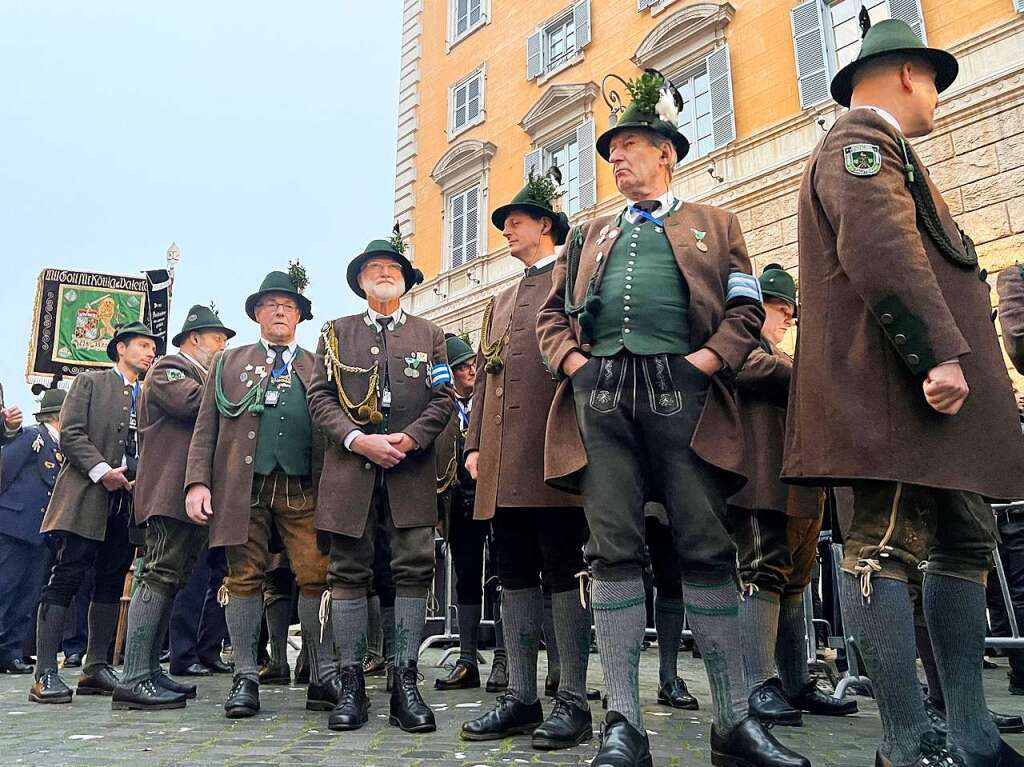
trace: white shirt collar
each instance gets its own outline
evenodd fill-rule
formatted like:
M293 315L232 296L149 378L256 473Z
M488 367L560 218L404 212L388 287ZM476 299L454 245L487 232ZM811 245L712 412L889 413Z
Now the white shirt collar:
M188 354L184 352L179 350L179 354L197 368L199 369L204 376L208 376L208 372L207 368L200 363L194 358Z
M287 345L287 350L282 355L283 358L286 365L290 365L296 354L297 346L297 341L293 340L290 344ZM260 341L268 353L272 354L272 350L270 348L272 343L266 339L261 337Z
M380 328L379 320L384 317L390 317L392 320L392 330L404 323L405 317L403 309L400 305L395 312L389 315L382 315L371 308L367 307L366 312L366 316L371 324L375 325L379 331Z
M893 115L880 107L868 105L862 105L854 108L864 108L872 110L881 117L898 131L902 134L902 129L899 123Z
M673 209L677 202L677 199L670 188L665 194L656 199L660 202L660 207L654 211L653 216L658 217L664 216ZM629 207L636 204L637 201L627 199L627 203L625 211L625 218L632 223L636 223L640 217L636 214L629 212Z
M529 271L529 269L538 270L543 268L555 262L557 258L556 253L548 256L541 258L530 267L524 269L524 272Z

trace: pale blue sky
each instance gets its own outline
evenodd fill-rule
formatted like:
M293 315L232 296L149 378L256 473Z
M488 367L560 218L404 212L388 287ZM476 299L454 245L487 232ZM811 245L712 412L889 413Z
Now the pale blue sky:
M401 4L396 0L365 4L347 0L303 0L287 3L258 0L180 0L170 3L111 0L0 0L0 290L6 318L0 336L0 374L9 402L33 413L36 405L24 378L36 277L45 266L125 273L163 266L166 247L174 240L182 250L169 323L176 332L190 304L216 301L223 319L240 333L235 343L253 341L257 327L244 315L243 302L267 273L299 257L310 273L314 320L300 325L299 342L312 346L323 320L358 310L359 303L344 281L344 266L372 238L389 236L392 224Z

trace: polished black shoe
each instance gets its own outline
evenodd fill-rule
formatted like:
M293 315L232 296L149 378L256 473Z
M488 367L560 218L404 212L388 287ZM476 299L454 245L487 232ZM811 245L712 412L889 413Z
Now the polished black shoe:
M545 678L545 695L548 697L555 697L558 691L560 684L560 668L555 668L549 670Z
M226 718L245 718L253 716L260 711L259 683L250 679L236 675L233 681L232 687L224 704Z
M184 695L188 699L195 699L197 695L197 689L196 685L179 683L160 668L159 667L153 678L156 685L171 692Z
M601 744L597 754L591 763L591 767L654 767L647 734L636 729L619 712L609 711L606 716L601 735Z
M362 665L364 676L377 676L384 675L387 670L387 660L385 657L367 653L363 661Z
M82 654L78 653L73 653L66 656L61 667L68 668L77 668L82 666L83 658Z
M229 674L233 672L232 667L228 664L219 659L217 659L207 662L202 662L202 665L208 669L213 674Z
M111 710L157 710L185 708L187 696L182 693L176 693L158 684L153 679L146 679L130 687L119 686L114 689L112 696Z
M802 713L790 704L783 693L780 680L776 678L770 678L752 691L749 697L749 715L766 724L792 726L802 726Z
M20 658L15 658L5 662L0 662L0 673L19 674L28 674L33 672L33 666L26 663Z
M955 755L946 747L945 737L934 732L922 734L920 741L921 745L921 750L917 759L906 767L964 767L964 761L959 754ZM892 761L882 755L880 751L876 751L875 762L875 767L894 767Z
M48 670L35 680L30 690L29 697L30 702L49 704L71 703L73 695L72 690L64 683L56 670Z
M521 703L509 693L498 696L494 708L475 719L463 723L461 730L461 739L471 741L479 741L496 740L515 735L531 733L543 722L543 711L539 700L529 704Z
M660 685L657 696L658 703L679 709L690 710L699 710L699 701L690 694L684 680L677 676L672 679Z
M989 714L1000 733L1005 734L1011 734L1024 732L1024 716L999 713L989 709Z
M120 681L118 676L112 667L105 665L92 666L84 671L78 679L76 695L111 695Z
M286 686L291 685L292 681L290 668L287 663L277 664L268 663L259 669L259 681L261 685L282 685Z
M170 670L171 673L178 676L190 676L203 677L212 675L213 671L204 664L199 663L195 663L183 668L176 668L172 667Z
M418 685L418 671L416 662L412 660L401 667L396 667L393 672L393 686L391 691L389 723L407 732L416 733L432 732L436 730L436 724L433 712L421 697Z
M726 735L719 734L713 725L711 733L712 764L718 767L811 767L811 761L780 743L761 722L751 716L736 726Z
M501 693L507 691L508 687L508 681L507 658L502 655L495 654L485 688L488 693Z
M592 716L590 711L582 709L567 696L560 694L555 697L552 713L532 732L532 748L539 750L555 750L571 748L593 738Z
M856 701L835 698L819 688L812 680L799 692L787 699L793 708L812 714L822 716L847 716L858 712L858 705Z
M318 683L310 682L307 686L306 709L316 711L332 711L338 703L342 693L342 683L339 675L335 675L326 681Z
M328 722L329 729L337 731L355 730L367 723L370 705L365 691L365 678L361 666L356 664L342 668L339 676L340 690L338 700L330 715Z
M995 754L989 755L974 754L963 749L957 749L956 753L961 757L964 767L1019 767L1024 764L1024 757L1002 740L1000 740L1000 745L998 750Z
M435 680L435 689L444 691L448 690L480 688L479 668L475 665L461 659L456 662L447 678Z

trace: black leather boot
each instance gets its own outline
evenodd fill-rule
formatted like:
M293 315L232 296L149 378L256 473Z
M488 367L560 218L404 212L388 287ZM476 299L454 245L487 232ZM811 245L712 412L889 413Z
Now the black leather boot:
M711 733L712 764L718 767L811 767L811 761L781 744L760 721L750 716L725 735L719 734L713 725Z
M854 700L838 699L824 692L812 681L799 692L788 699L792 707L815 715L826 716L843 716L858 713L858 703Z
M921 752L917 759L908 767L964 767L964 762L960 756L954 756L946 746L945 737L934 732L921 735ZM892 762L876 750L875 767L894 767Z
M159 667L152 680L160 687L171 692L184 695L188 699L195 699L197 696L197 686L192 684L184 684L176 681Z
M459 659L446 678L435 680L435 689L440 690L470 689L480 687L479 667L464 660Z
M658 703L679 709L688 710L699 710L699 701L690 694L684 680L677 676L671 680L660 685L657 696Z
M260 711L259 682L237 675L234 678L232 687L224 704L226 718L247 718L253 716Z
M1024 717L1017 715L1005 714L993 711L990 708L989 713L993 721L1000 733L1007 734L1019 733L1024 732Z
M749 715L766 724L790 726L802 726L802 715L799 710L790 705L782 691L781 682L778 678L770 678L750 693L749 700Z
M307 686L306 709L316 711L332 711L341 699L342 688L341 674L333 676L326 681L315 683L310 682Z
M426 704L421 696L418 686L418 671L416 661L411 660L401 667L395 667L394 672L393 686L391 691L389 723L407 732L417 733L430 732L437 730L433 712Z
M113 690L111 709L116 710L156 710L184 708L186 704L186 695L182 693L177 693L165 688L152 679L146 679L130 687L118 686Z
M342 668L339 675L340 687L338 702L331 712L328 723L329 729L337 731L355 730L367 723L370 704L366 694L364 672L360 665L354 664Z
M532 747L538 750L554 750L570 748L592 739L593 733L591 711L580 708L569 696L559 693L555 698L552 711L542 724L532 732Z
M35 679L29 694L29 701L37 703L54 704L71 703L73 695L72 691L63 681L57 671L51 669L43 672L39 678Z
M290 668L286 662L279 664L275 664L269 660L268 663L259 669L259 683L262 685L281 685L285 686L290 685L292 681Z
M504 654L499 654L495 652L490 673L486 683L486 691L489 693L498 693L505 692L508 687L508 681L507 658Z
M463 723L461 730L462 739L472 741L483 741L501 739L514 735L532 733L543 721L543 712L539 699L531 704L523 704L510 694L506 693L497 698L494 709L473 720Z
M120 681L115 671L109 665L103 664L90 667L84 670L78 681L77 690L77 695L111 695Z
M591 767L654 767L647 734L636 729L619 712L609 711L606 717L601 736L601 745L597 754L591 763Z

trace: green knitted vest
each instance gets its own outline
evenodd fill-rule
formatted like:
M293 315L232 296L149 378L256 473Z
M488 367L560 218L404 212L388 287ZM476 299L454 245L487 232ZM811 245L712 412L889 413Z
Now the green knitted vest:
M254 470L258 474L270 474L278 467L291 476L307 476L311 474L311 447L312 427L306 399L306 392L298 376L292 370L290 387L278 389L280 393L277 405L265 408L260 416ZM268 389L277 389L272 379Z

